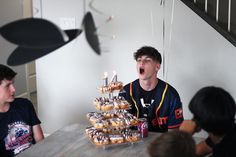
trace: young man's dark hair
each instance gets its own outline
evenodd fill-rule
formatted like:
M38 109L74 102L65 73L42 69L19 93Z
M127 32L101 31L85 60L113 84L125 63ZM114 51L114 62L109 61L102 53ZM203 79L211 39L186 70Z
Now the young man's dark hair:
M150 156L151 157L196 157L195 146L195 142L192 137L191 135L186 132L178 131L179 130L175 130L173 131L167 132L156 138L148 147L148 152Z
M194 119L199 124L201 128L208 132L212 132L213 134L220 135L224 134L231 130L234 126L236 107L235 102L231 95L226 91L224 89L216 87L205 87L198 91L194 97L192 99L189 105L189 110L193 113Z
M145 55L160 63L160 64L162 63L162 59L161 55L158 51L158 50L152 47L148 46L145 46L141 47L141 48L137 50L138 51L134 53L134 59L137 61L138 58Z
M4 65L0 64L0 83L1 85L1 81L5 79L10 80L11 80L15 77L17 73L13 71L13 70L8 67Z

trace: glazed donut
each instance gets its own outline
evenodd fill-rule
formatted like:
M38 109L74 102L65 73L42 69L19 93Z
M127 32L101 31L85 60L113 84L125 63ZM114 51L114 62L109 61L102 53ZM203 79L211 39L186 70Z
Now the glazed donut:
M110 126L115 127L120 127L124 126L125 123L123 119L119 118L113 118L109 119L109 122Z
M109 86L102 86L97 89L102 93L108 93L112 92L112 88L108 85Z
M139 124L140 121L136 118L132 118L134 119L130 119L130 124L131 126L135 126Z
M124 143L125 141L124 137L122 135L116 134L118 135L109 135L109 138L112 144L115 144Z
M135 142L140 140L140 134L138 133L133 133L125 135L125 140L129 142Z
M126 109L130 108L130 104L123 98L125 97L118 96L117 97L113 97L114 105L114 109Z
M85 131L87 135L91 138L94 132L97 131L93 126L88 126L90 127L86 127Z
M106 111L112 110L114 108L113 101L108 98L102 97L98 97L100 98L95 98L93 102L93 103L95 106L97 110Z
M96 121L93 125L96 129L100 129L107 128L109 124L108 123L106 120L98 120L100 121Z
M125 110L115 110L115 112L114 112L117 117L120 118L124 118L125 116L126 113L127 115L127 111Z
M116 115L114 113L110 112L103 112L102 114L106 120L107 119L114 118Z
M124 119L126 123L126 125L131 126L133 126L138 125L139 121L138 118L129 113L127 113L124 115Z
M135 142L140 140L141 138L140 137L140 133L139 133L135 131L131 131L130 129L126 129L126 130L121 131L121 133L124 137L127 142Z
M90 112L86 114L86 116L89 120L90 118L90 117L94 115L96 113L94 112Z
M123 89L123 83L121 82L112 82L110 83L109 84L109 85L112 91L116 90L120 90Z
M112 133L112 129L110 128L104 128L103 127L102 132L107 134Z
M86 133L89 137L91 139L102 134L105 134L103 132L99 131L94 127L90 127L86 128Z
M93 138L93 142L97 145L105 145L109 144L109 138L103 134L102 136L102 134Z
M102 93L110 93L116 90L119 90L123 89L123 83L121 82L112 82L110 83L106 86L102 86L97 89Z
M89 120L93 126L97 121L100 121L104 119L104 117L101 113L91 112L90 113L86 113L88 114L86 115Z

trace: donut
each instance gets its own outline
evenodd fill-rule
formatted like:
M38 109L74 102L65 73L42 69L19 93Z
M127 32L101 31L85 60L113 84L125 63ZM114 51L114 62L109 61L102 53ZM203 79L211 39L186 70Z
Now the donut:
M113 101L108 98L102 97L98 97L100 98L95 98L93 102L93 105L94 103L96 109L98 110L105 111L109 111L113 109L114 108Z
M112 133L112 129L110 128L104 128L103 127L102 132L107 134Z
M116 90L120 90L123 89L123 84L124 83L120 82L116 81L118 82L113 82L109 83L108 87L109 85L112 91Z
M90 127L86 128L86 133L90 139L91 139L101 134L104 134L100 131L99 131L94 127Z
M130 126L134 126L138 125L139 121L138 118L129 113L126 113L124 116L124 118L126 125Z
M103 112L102 114L106 120L107 119L114 118L116 116L115 113L109 112Z
M123 89L123 84L124 83L120 82L116 81L118 82L112 82L110 83L106 86L102 86L97 89L102 93L110 93L116 90L120 90Z
M102 136L102 134L93 138L93 142L97 145L106 145L110 143L109 140L109 138L103 134Z
M91 112L89 113L87 113L87 117L93 126L97 121L100 121L104 119L104 117L101 113Z
M124 137L122 135L116 134L118 135L109 135L109 138L112 144L115 144L124 143L125 141Z
M123 98L125 97L118 96L113 98L114 104L114 109L129 109L130 108L130 104Z
M93 125L96 129L100 129L107 128L109 124L108 123L106 120L98 120L100 121L96 121Z
M102 86L97 89L101 92L99 93L108 93L112 92L112 88L109 86Z
M115 127L119 127L124 126L125 123L123 119L119 118L113 118L109 119L109 122L110 126Z
M115 116L117 116L119 118L124 118L125 116L126 113L127 115L127 111L125 110L117 110L114 112Z
M124 137L127 142L135 142L140 140L141 138L140 137L140 133L136 132L137 131L132 131L128 129L121 131L121 133Z
M92 135L94 131L96 131L95 127L91 126L87 127L86 127L85 131L88 136L91 136Z

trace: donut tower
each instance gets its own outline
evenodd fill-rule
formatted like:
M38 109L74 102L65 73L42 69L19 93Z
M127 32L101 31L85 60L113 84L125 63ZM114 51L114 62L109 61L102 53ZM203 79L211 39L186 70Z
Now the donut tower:
M98 88L99 92L103 95L109 95L106 97L100 97L93 99L93 103L98 112L90 112L86 115L92 126L88 126L85 130L86 134L93 143L98 146L104 146L117 145L125 143L134 143L140 141L140 133L136 130L131 130L130 127L137 126L139 122L138 118L127 112L128 109L130 109L130 104L122 97L118 96L119 91L123 89L123 83L117 80L117 76L116 72L113 72L113 76L109 84L108 81L108 75L105 71L103 78L103 85Z

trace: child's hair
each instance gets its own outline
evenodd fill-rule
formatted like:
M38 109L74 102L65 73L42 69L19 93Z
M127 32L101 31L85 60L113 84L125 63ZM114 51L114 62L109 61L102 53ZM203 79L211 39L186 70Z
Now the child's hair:
M1 81L5 79L7 80L11 80L15 77L17 73L10 68L2 64L0 64L0 83L1 85Z
M150 156L151 157L196 157L196 147L195 142L191 135L186 132L176 130L168 132L167 132L156 138L148 147L148 152Z
M218 135L222 135L226 133L231 130L234 126L236 109L235 102L233 98L228 92L221 88L217 87L209 86L211 87L205 87L199 90L194 96L190 102L189 107L190 111L193 113L193 117L200 127L206 131Z

